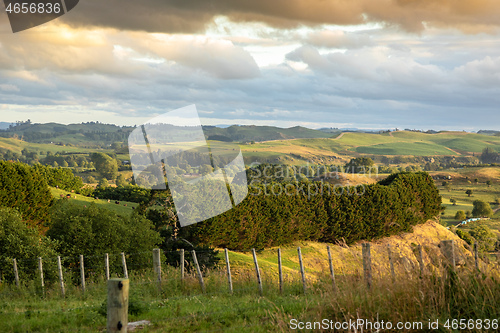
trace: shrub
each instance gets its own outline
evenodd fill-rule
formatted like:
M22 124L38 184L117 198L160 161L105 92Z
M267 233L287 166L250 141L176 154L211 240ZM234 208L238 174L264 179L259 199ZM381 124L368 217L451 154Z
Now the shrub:
M469 234L469 232L458 229L456 231L457 236L459 237L467 243L467 244L472 245L473 245L475 241L473 237Z
M44 229L43 223L49 219L49 209L53 202L53 198L51 194L44 176L37 167L30 167L26 164L0 161L0 206L16 208L21 215L22 219L31 226L37 227L43 231Z
M466 215L464 211L463 210L459 210L455 215L455 220L462 221L466 219Z
M22 219L20 214L15 209L9 208L0 208L0 270L4 278L8 281L14 281L13 266L13 259L17 260L18 269L21 280L30 279L34 278L37 273L38 261L35 259L39 257L46 258L53 258L57 256L55 249L55 243L46 237L40 236L36 229L30 228ZM55 269L51 269L51 266L45 265L44 272L45 278L50 281L56 276Z
M87 266L102 267L102 256L106 253L140 253L128 259L130 267L142 268L151 256L151 250L161 243L160 235L154 230L151 222L142 216L135 213L128 217L122 217L111 211L92 204L85 209L71 202L59 200L51 210L52 220L47 235L58 242L57 250L64 256L73 257L73 262L68 262L68 265L75 264L75 259L80 255L87 257L85 261ZM114 261L110 257L110 265L121 266L117 256Z
M475 227L470 231L471 236L476 239L478 243L479 251L493 251L495 248L495 244L497 240L496 236L487 226L483 225L479 225Z

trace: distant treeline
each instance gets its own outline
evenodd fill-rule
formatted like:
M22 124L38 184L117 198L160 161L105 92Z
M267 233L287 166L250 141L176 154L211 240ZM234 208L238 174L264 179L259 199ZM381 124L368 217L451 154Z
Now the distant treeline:
M299 240L308 240L330 242L344 242L348 244L362 240L371 240L392 235L404 231L410 231L412 226L423 223L441 212L441 197L432 179L426 172L395 174L376 184L359 186L355 188L335 188L335 192L319 191L320 186L324 184L318 182L290 183L284 189L288 192L277 195L279 184L260 185L261 191L253 191L246 199L233 209L204 222L183 228L180 233L205 245L236 250L260 249L287 244Z
M16 125L11 125L8 129L0 130L0 137L11 138L21 138L25 141L30 142L43 142L52 141L56 142L61 141L62 145L66 143L64 138L60 138L61 136L74 135L80 134L86 137L90 141L97 143L99 145L105 145L117 142L125 142L133 128L131 127L119 127L115 125L104 124L97 122L91 122L79 124L66 125L60 124L33 124L29 120L26 122L17 122Z

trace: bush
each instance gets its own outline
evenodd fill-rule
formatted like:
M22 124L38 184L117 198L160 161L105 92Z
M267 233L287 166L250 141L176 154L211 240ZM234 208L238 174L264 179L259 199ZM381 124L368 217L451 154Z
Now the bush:
M467 244L472 245L473 245L475 241L473 237L469 234L469 232L458 229L456 231L457 236L459 237L467 243Z
M107 179L105 178L101 178L98 183L97 188L98 189L103 189L109 187L109 184Z
M49 219L49 209L53 202L53 198L51 194L43 174L37 166L31 167L25 164L17 162L16 163L0 161L0 206L16 208L21 215L23 220L31 226L38 227L42 232L44 229L43 223Z
M495 234L485 225L479 225L475 227L470 231L471 236L475 238L478 243L479 251L483 252L488 251L494 251L497 238Z
M20 214L15 209L9 208L0 208L0 270L4 279L8 281L14 281L13 266L13 259L17 260L18 269L21 280L32 279L37 275L38 261L35 259L39 257L46 258L55 258L57 255L54 249L56 244L47 237L40 236L36 229L30 228L27 225L22 219ZM47 281L54 279L56 275L55 268L48 265L44 266L44 276Z
M454 219L460 221L462 221L466 219L466 215L464 211L463 210L459 210L455 215Z
M102 267L104 253L116 254L121 252L138 254L126 260L130 267L143 268L151 256L151 250L161 243L161 239L158 233L154 230L151 221L135 213L128 217L122 217L111 211L92 204L88 207L83 209L74 203L59 199L52 209L52 221L47 235L58 242L57 250L64 256L72 257L73 262L68 262L67 265L77 264L76 260L79 255L85 255L86 266ZM122 267L118 257L110 258L110 266Z

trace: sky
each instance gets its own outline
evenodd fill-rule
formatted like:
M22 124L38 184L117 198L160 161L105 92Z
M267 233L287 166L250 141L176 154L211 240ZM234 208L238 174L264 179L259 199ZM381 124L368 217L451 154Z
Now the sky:
M323 127L379 129L500 130L500 1L496 0L196 0L81 0L73 10L57 19L25 31L13 34L2 2L0 17L0 121L9 122L19 121L73 123L92 121L122 125L138 125L168 111L195 104L204 125L226 124Z

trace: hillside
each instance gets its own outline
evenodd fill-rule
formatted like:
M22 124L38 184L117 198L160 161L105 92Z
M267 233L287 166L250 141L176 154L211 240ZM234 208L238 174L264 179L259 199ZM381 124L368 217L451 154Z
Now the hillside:
M220 128L213 126L204 126L204 130L206 137L210 140L218 137L224 141L245 142L249 142L253 141L258 142L274 140L284 140L300 138L329 138L340 132L338 131L335 133L326 133L321 131L298 126L287 128L282 128L270 126L257 126L251 125L247 126L241 125L235 125L225 128Z
M423 257L424 265L430 270L435 269L436 259L442 255L439 245L442 240L455 240L459 265L473 260L472 253L465 242L449 230L434 221L428 221L427 223L415 226L412 233L405 233L380 239L371 243L372 264L374 269L381 276L390 275L387 246L390 246L395 265L402 273L406 271L417 270L419 266L416 254L416 247L419 243L423 248ZM299 268L299 263L297 255L297 247L300 246L304 261L307 277L313 281L328 272L327 251L326 246L330 245L335 273L341 275L358 274L362 268L362 259L361 242L355 244L348 247L343 245L312 242L298 242L292 245L281 247L282 256L288 260L283 261L284 273L293 274L294 279L299 280L298 272ZM278 275L277 254L277 248L269 248L258 253L259 267L269 275ZM253 260L252 253L230 252L231 266L238 272L253 269Z
M266 158L271 160L292 162L299 160L332 161L337 159L345 160L353 156L367 155L406 156L450 156L459 157L480 154L484 148L488 147L496 151L500 151L500 137L462 132L444 132L433 134L400 131L380 134L345 132L335 138L325 138L282 140L253 144L242 148L247 158L251 159Z
M230 126L226 128L220 128L213 126L204 126L205 135L211 146L218 148L218 153L231 156L235 147L225 142L233 142L240 144L246 164L254 162L271 163L304 164L306 161L317 164L344 164L354 157L365 156L385 156L389 158L397 156L413 157L420 160L412 163L427 163L427 157L447 157L449 161L455 158L458 163L474 163L485 147L496 152L500 151L500 136L461 132L451 132L427 133L403 131L379 133L345 132L327 133L298 126L286 129L268 126ZM121 160L128 160L126 146L129 134L132 128L96 123L65 125L51 123L49 124L21 124L10 130L0 132L0 149L8 150L18 153L25 148L43 155L48 151L54 152L78 152L85 153L102 149L110 149L119 154ZM402 162L390 162L397 165Z
M11 151L15 153L21 153L22 150L26 148L30 151L34 151L39 152L44 154L48 151L54 153L58 152L73 153L84 153L93 152L97 150L83 147L73 146L63 146L52 143L34 143L23 141L13 138L6 138L0 137L0 150L7 150Z
M65 125L54 123L36 124L29 122L20 123L13 127L0 131L0 135L6 137L11 137L15 136L31 142L42 143L47 143L53 141L64 144L84 144L88 145L92 143L99 144L103 142L110 143L117 141L121 142L126 141L133 127L122 127L110 124L95 123L95 122ZM327 138L339 133L338 131L334 133L327 133L320 131L299 126L288 128L282 128L270 126L253 126L233 125L225 128L221 128L213 126L203 126L206 138L213 140L239 142L263 141L284 139L307 138Z

